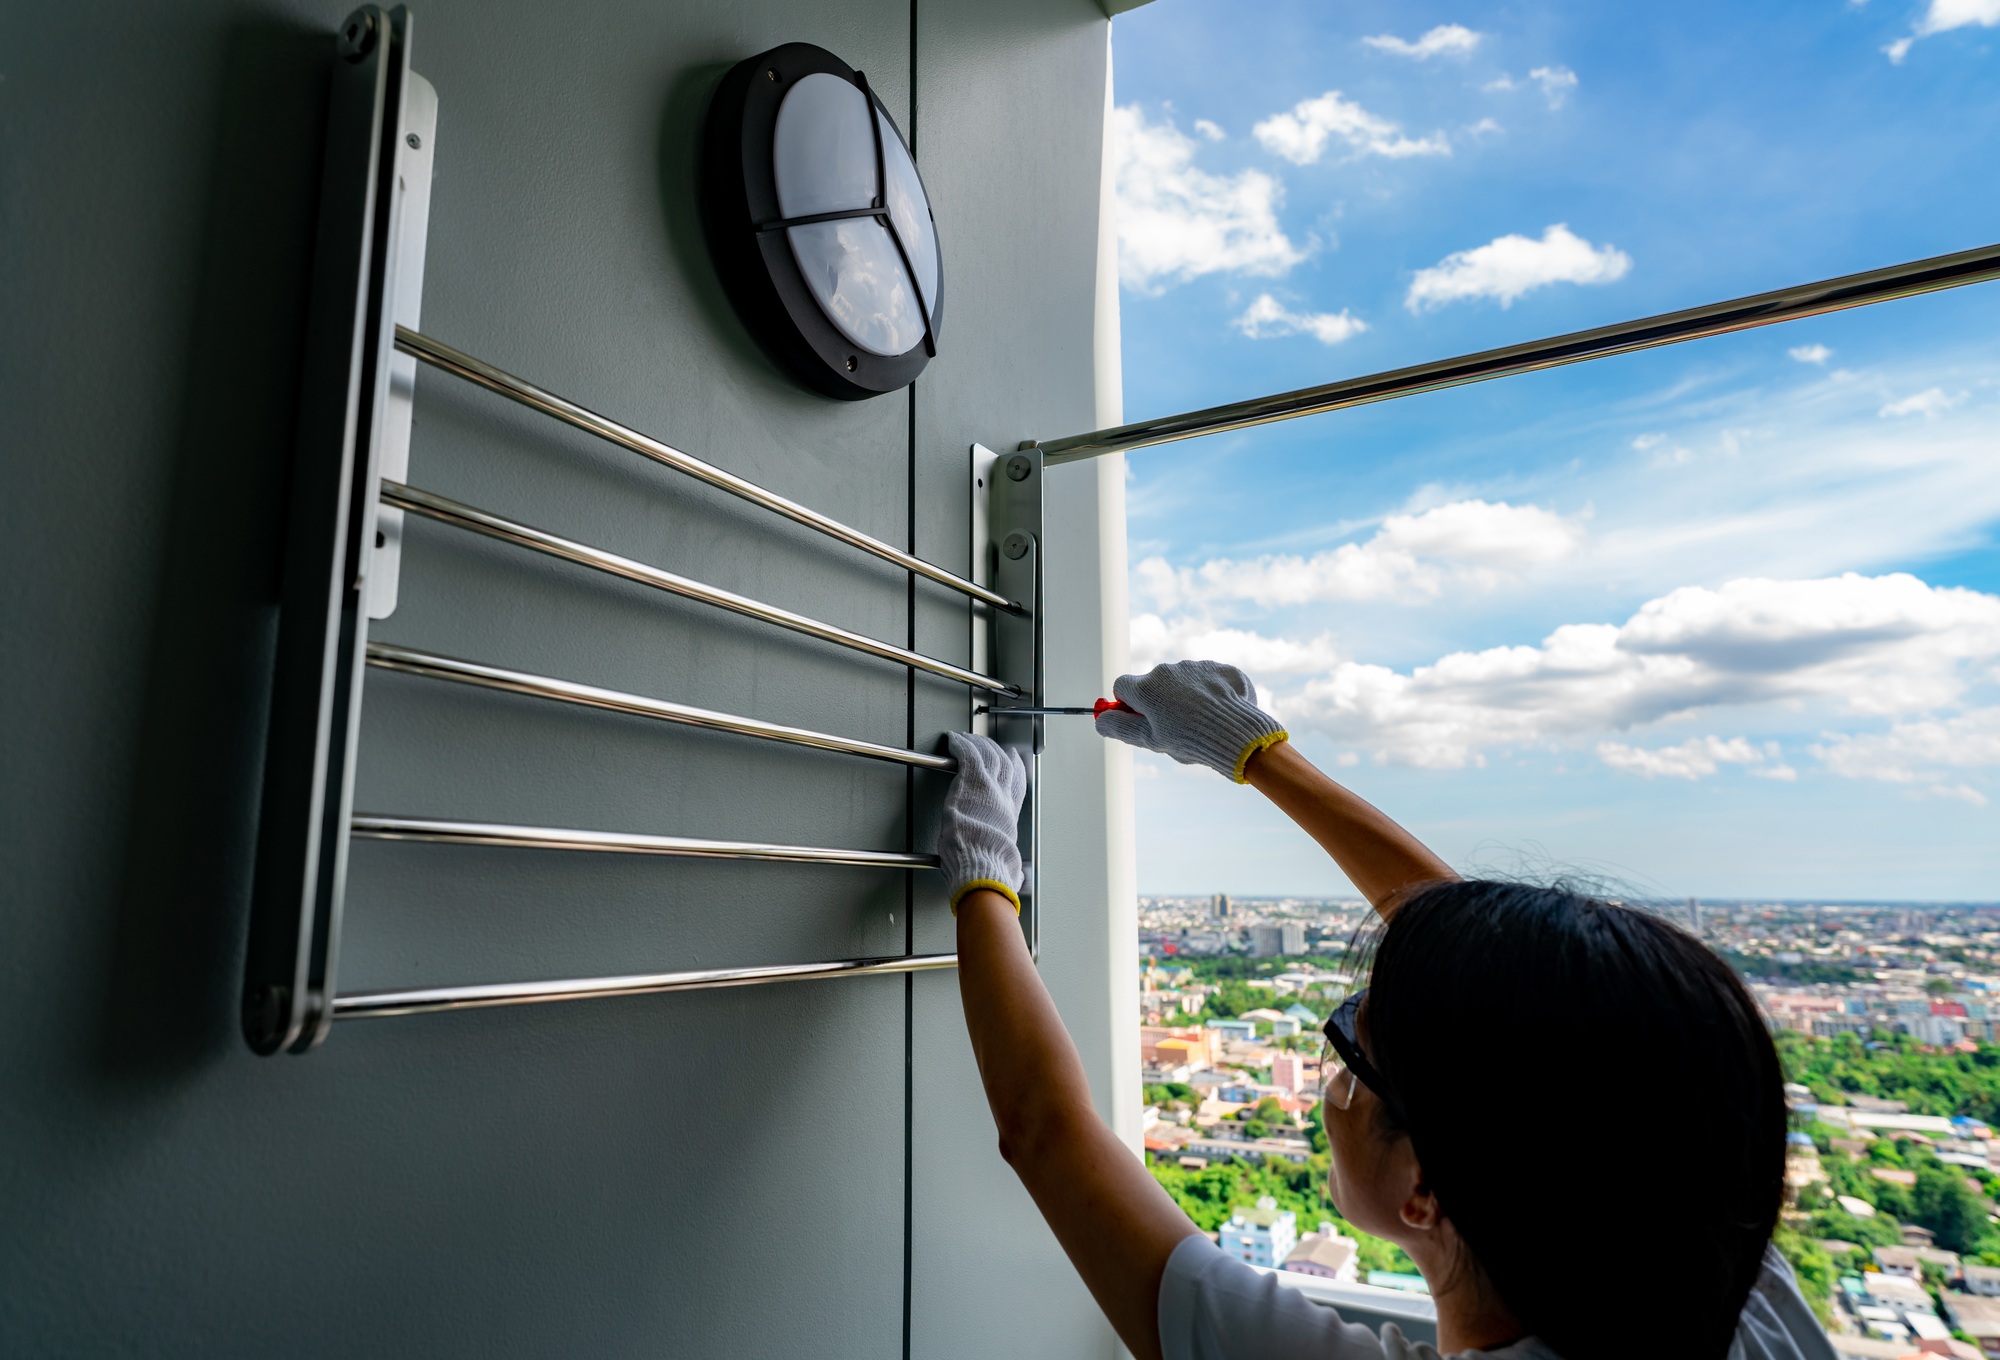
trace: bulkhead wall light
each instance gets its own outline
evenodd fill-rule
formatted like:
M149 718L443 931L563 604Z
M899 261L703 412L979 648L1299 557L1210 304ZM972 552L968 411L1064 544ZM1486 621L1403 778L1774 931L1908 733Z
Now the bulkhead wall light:
M727 72L710 104L704 138L701 196L705 230L725 289L748 329L780 364L809 386L831 397L857 401L909 385L935 354L941 318L942 269L935 223L921 178L896 123L860 73L817 45L792 42L743 61Z

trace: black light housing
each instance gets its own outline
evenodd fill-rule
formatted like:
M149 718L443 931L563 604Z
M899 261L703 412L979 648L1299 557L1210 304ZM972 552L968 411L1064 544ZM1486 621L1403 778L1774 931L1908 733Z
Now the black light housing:
M725 290L748 329L782 367L827 396L854 401L897 390L910 383L934 355L941 319L942 264L927 195L897 124L862 75L826 49L794 42L747 59L727 72L710 104L704 138L701 196L705 229Z

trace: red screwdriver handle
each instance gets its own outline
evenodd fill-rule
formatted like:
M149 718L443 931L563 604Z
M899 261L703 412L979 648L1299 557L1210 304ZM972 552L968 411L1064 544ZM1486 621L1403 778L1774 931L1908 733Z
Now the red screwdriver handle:
M1120 700L1114 699L1100 698L1094 703L1093 718L1098 717L1109 711L1136 713L1129 705Z

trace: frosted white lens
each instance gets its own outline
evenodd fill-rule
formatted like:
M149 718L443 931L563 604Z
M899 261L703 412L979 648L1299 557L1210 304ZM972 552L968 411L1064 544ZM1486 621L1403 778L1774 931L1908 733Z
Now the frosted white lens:
M810 290L829 319L849 340L874 355L889 357L905 353L923 341L924 320L893 241L880 221L873 218L853 218L790 228L787 233L796 260Z
M939 255L934 226L926 196L915 166L896 131L885 123L882 130L886 203L895 230L910 258L923 297L935 324L939 300Z
M878 218L860 217L787 228L787 237L800 271L820 308L844 337L866 352L887 358L905 354L924 340L926 303L934 321L941 282L938 247L927 199L912 159L892 124L881 125L882 190L895 238ZM784 96L774 130L773 170L781 215L787 219L875 207L877 183L875 112L861 89L835 75L820 73L803 78Z
M778 112L773 141L773 168L781 215L789 218L871 207L876 191L875 151L868 100L856 86L832 74L819 73L803 77L787 92Z

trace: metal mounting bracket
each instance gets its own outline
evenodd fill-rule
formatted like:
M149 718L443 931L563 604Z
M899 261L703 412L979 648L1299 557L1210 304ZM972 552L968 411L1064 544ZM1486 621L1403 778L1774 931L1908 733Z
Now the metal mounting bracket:
M1024 755L1030 777L1018 832L1024 867L1021 926L1032 954L1039 956L1038 874L1040 806L1039 756L1044 744L1043 716L1004 716L1007 705L1038 706L1044 703L1045 652L1042 555L1044 462L1040 449L1030 444L1003 456L976 443L972 447L974 577L1021 607L1018 613L975 603L973 623L973 665L1019 688L1019 699L996 699L992 711L976 717L974 728Z
M358 8L342 25L332 55L326 140L287 524L278 641L242 1006L244 1036L256 1052L304 1051L323 1039L332 1020L368 622L374 604L393 608L394 590L379 596L370 589L378 554L377 488L389 446L408 452L407 401L400 435L391 435L394 319L421 286L421 273L405 287L398 275L411 257L397 239L401 229L423 231L428 218L429 136L435 125L435 93L409 70L411 22L407 9Z

